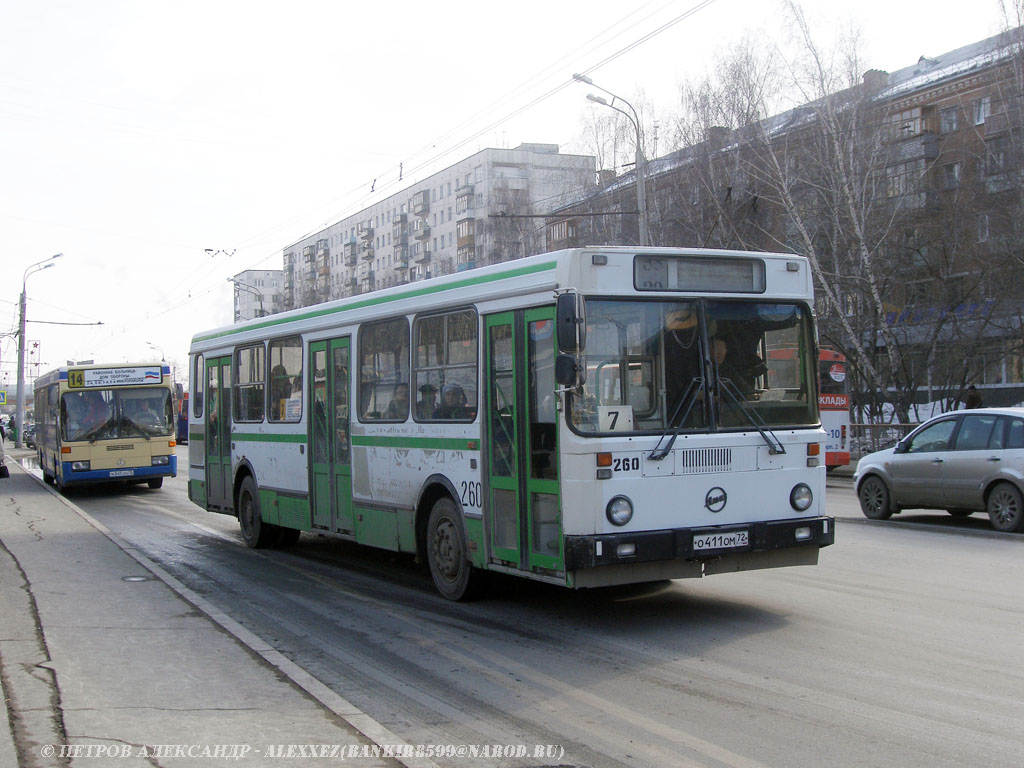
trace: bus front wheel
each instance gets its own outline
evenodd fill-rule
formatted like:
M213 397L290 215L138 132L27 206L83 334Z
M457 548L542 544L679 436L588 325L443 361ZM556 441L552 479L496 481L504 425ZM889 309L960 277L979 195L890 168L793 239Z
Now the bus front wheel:
M246 477L241 484L238 495L238 516L242 537L249 548L265 548L271 546L277 539L277 527L262 521L259 506L258 491L254 480L250 477Z
M462 601L472 597L479 578L468 558L468 551L462 517L454 501L447 496L438 500L433 506L428 520L426 546L428 563L434 584L443 597L455 601Z

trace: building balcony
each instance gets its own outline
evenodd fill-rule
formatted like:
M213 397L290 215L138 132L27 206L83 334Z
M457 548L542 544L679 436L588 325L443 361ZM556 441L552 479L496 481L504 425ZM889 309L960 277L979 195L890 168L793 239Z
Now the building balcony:
M415 239L422 241L429 238L431 230L430 226L420 222L416 222L418 226L414 227L413 232Z
M358 225L357 230L357 237L365 241L372 240L374 233L374 227L367 222L365 222Z
M414 195L412 205L413 213L417 216L425 216L430 210L430 194L429 190L422 190Z
M426 248L416 255L415 260L416 264L425 264L431 262L432 252Z
M357 265L358 261L358 254L354 251L350 254L346 254L344 261L344 265L347 267L353 267Z

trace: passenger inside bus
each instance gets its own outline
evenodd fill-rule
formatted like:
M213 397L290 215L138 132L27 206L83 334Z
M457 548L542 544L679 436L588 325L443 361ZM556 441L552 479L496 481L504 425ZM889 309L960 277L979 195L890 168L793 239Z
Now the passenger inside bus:
M466 407L467 399L464 390L457 384L444 385L442 392L442 404L434 411L434 418L444 420L460 420L470 417Z

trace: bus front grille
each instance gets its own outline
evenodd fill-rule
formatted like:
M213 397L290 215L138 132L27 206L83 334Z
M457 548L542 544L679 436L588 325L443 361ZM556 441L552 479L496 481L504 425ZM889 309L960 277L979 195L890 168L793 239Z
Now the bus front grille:
M732 448L710 448L702 449L685 450L680 452L680 474L696 474L732 471Z
M128 451L132 450L134 446L131 444L114 444L105 446L108 452L115 451Z

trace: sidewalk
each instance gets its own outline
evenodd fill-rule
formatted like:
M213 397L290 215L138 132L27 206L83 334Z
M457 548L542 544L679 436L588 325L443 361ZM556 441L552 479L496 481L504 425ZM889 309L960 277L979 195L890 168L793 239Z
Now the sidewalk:
M387 731L129 547L122 544L104 527L21 468L16 459L33 452L10 450L7 459L11 477L0 481L0 688L7 707L0 708L0 766L26 768L39 766L144 767L213 766L355 765L362 766L432 765L428 760L372 758L373 743L402 744ZM334 750L332 757L314 758L309 745Z

